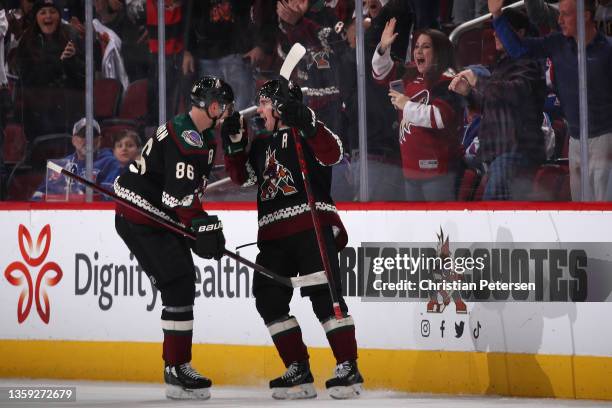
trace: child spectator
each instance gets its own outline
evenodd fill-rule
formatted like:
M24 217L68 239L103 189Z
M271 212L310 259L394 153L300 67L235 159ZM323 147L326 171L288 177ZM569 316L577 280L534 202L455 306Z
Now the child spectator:
M137 132L131 129L127 129L120 132L113 137L113 154L120 166L120 173L126 170L129 164L140 156L140 150L142 146L141 140Z
M131 129L126 129L121 131L113 136L113 146L112 151L115 161L112 166L100 182L100 185L113 192L113 184L115 179L128 170L129 165L135 160L139 159L142 145L141 140L137 132ZM108 196L102 196L101 199L107 201L112 201Z

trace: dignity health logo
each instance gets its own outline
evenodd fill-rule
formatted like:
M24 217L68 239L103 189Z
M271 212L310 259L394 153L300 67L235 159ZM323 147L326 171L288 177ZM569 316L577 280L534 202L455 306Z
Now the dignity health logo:
M49 323L51 310L49 300L44 285L55 286L61 279L64 273L56 262L44 262L49 250L51 241L51 230L49 224L45 225L40 232L34 247L30 233L24 225L20 224L18 231L18 239L20 252L25 264L21 261L14 261L5 268L4 275L9 283L15 286L23 286L17 305L17 319L20 324L28 318L34 300L36 304L36 310L41 319L45 324ZM41 265L34 284L30 270L34 270ZM51 272L51 276L46 277L43 283L43 278Z

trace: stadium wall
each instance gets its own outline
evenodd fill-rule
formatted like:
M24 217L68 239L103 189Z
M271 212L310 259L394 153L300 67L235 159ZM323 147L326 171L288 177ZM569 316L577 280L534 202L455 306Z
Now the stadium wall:
M341 204L341 214L350 236L349 246L341 256L341 266L347 277L347 302L355 319L360 350L360 366L368 388L452 394L487 394L612 400L612 327L609 323L612 304L604 302L516 302L468 303L468 314L456 314L452 303L441 313L427 313L425 301L363 300L355 286L363 272L363 248L374 242L434 243L441 228L453 244L475 242L553 243L598 244L603 250L589 255L589 275L588 290L595 290L601 277L611 273L612 254L609 250L612 206L581 204L524 204L515 212L510 204L415 204ZM0 342L0 377L87 379L158 382L162 380L160 298L114 231L113 204L23 204L0 205L0 236L4 244L0 257ZM231 260L209 261L196 258L197 282L194 333L194 365L218 384L261 385L284 370L256 310L250 288L251 271ZM310 309L309 302L296 294L291 307L302 327L318 386L331 376L335 364L322 329ZM256 240L256 212L251 204L218 204L206 207L222 219L230 248ZM544 284L551 289L569 291L573 288L550 279ZM241 249L240 255L254 260L257 249L253 246ZM567 268L567 259L558 265Z

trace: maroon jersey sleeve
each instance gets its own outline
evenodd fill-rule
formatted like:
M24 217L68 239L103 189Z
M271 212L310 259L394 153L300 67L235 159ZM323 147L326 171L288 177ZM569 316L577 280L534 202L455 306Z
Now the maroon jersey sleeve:
M314 136L307 139L306 140L313 152L317 160L321 165L330 166L338 163L342 160L344 153L343 145L338 135L337 135L329 129L321 122L317 122L316 132Z

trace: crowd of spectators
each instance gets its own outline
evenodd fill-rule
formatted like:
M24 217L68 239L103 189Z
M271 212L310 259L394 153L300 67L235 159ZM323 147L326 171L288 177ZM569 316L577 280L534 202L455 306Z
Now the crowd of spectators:
M515 1L491 0L363 0L364 16L356 16L354 0L164 0L165 36L166 118L188 108L189 84L202 75L217 75L234 87L237 110L252 106L257 85L275 76L292 43L301 42L308 51L292 78L306 89L305 100L320 119L344 141L346 158L334 168L332 192L336 200L356 200L359 192L359 163L367 159L369 166L369 195L371 200L449 201L466 198L464 189L481 190L479 198L493 200L570 199L536 194L536 180L545 168L568 173L572 200L581 200L581 173L586 170L595 201L612 197L612 165L612 44L612 0L525 0L525 7L501 10ZM38 139L50 134L72 135L74 162L79 162L81 137L72 130L84 115L85 97L84 0L4 0L0 2L0 128L11 122L22 127L25 136L23 156L10 166L0 159L1 198L6 198L6 185L23 169L44 171L28 167L28 158ZM94 79L112 78L121 86L113 108L116 117L96 117L95 157L111 157L115 171L124 171L144 138L158 122L158 0L94 0ZM588 141L589 169L581 168L578 94L576 1L585 1L589 130ZM477 26L480 42L493 44L494 58L485 62L485 57L460 67L459 48L448 39L453 28L491 11L493 17ZM367 156L359 154L356 24L363 21L366 82ZM120 103L137 80L147 82L146 116L118 122ZM477 184L465 185L466 173L477 174ZM45 196L40 188L34 197ZM94 94L94 104L102 100ZM563 148L566 133L568 148Z

